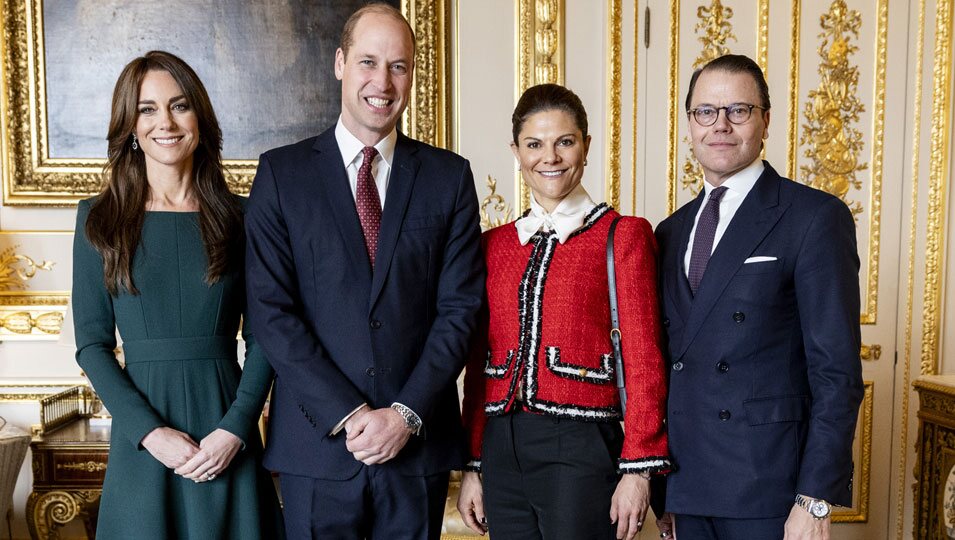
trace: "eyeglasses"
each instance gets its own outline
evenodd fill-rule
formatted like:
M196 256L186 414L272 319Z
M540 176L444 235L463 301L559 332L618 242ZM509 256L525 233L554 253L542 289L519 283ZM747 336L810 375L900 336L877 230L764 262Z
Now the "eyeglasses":
M725 115L728 121L733 124L743 124L749 120L753 109L767 110L768 109L760 106L743 103L738 103L722 107L703 106L688 110L688 114L692 116L699 125L706 127L710 126L716 123L721 110L725 110Z

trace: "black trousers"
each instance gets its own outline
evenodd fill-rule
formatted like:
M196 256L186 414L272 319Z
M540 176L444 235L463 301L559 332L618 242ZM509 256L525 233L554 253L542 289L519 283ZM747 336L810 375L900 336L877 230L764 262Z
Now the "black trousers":
M615 538L615 528L610 521L610 502L618 481L616 462L622 448L623 432L618 422L596 423L564 419L524 412L517 412L503 416L490 418L485 430L482 454L482 470L485 508L491 538L503 540L604 540Z
M677 537L681 540L782 540L784 536L784 526L788 516L760 519L749 519L715 518L680 514L675 516L675 527Z
M327 480L284 474L280 476L287 540L439 540L448 488L449 472L427 476L403 476L386 466L363 466L354 478L342 481Z

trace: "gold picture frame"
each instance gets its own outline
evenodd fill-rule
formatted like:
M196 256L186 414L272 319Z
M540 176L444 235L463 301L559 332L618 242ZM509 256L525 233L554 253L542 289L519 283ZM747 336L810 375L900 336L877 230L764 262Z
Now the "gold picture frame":
M52 157L50 152L47 74L47 50L44 43L44 0L0 0L3 31L0 41L0 160L3 183L3 204L15 206L68 207L98 191L102 183L105 160L101 157ZM450 89L447 74L449 60L450 12L447 0L400 0L400 7L416 32L416 78L409 105L402 120L403 131L410 136L436 146L450 147ZM225 160L230 187L236 192L248 193L257 164L255 155L247 158ZM143 4L129 3L125 10L137 10ZM130 57L141 51L132 43ZM262 88L263 95L273 92L273 88ZM316 135L327 126L320 126L312 135Z

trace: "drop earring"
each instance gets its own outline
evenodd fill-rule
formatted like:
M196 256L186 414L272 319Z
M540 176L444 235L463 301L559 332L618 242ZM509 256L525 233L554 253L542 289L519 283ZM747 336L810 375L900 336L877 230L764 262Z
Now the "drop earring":
M133 141L131 145L133 151L134 150L135 151L139 149L138 141L136 136L134 133L132 136Z

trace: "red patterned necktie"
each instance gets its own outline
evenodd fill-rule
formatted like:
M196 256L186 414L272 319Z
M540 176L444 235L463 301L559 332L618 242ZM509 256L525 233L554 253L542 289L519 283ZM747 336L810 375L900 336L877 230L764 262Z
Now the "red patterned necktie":
M699 218L693 244L688 274L689 283L692 291L695 296L703 276L709 259L711 255L716 230L720 217L719 207L721 200L728 188L721 186L712 190Z
M374 147L367 146L362 149L363 160L358 171L356 193L356 205L362 229L371 266L374 267L375 257L378 241L382 211L379 194L372 171L372 164L378 153Z

